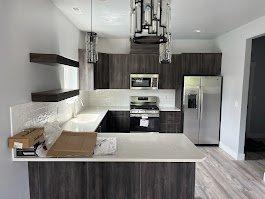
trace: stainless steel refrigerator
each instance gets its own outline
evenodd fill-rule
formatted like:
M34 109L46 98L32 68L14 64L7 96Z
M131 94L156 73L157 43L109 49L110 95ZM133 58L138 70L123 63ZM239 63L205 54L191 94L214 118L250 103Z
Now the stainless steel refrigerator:
M222 77L218 76L184 76L183 104L184 116L184 122L183 131L186 136L195 144L219 144L220 117L221 99Z

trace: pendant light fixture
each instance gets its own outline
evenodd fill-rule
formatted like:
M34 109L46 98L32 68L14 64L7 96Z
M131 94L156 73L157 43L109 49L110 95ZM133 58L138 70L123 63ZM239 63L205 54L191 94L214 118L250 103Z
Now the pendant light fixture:
M166 36L169 31L170 27L170 10L171 12L170 5L170 0L131 0L131 35L133 42L140 44L157 44L164 43L168 40Z
M161 63L168 64L166 63L171 63L172 54L171 53L171 35L172 34L168 33L167 37L167 41L168 42L159 44L159 62Z
M86 33L86 39L85 37L86 47L86 54L87 62L90 63L96 63L98 60L98 53L96 48L97 42L98 36L97 38L97 33L93 32L92 29L92 19L93 15L92 10L93 10L92 5L93 7L92 0L91 1L91 31Z
M171 63L171 53L170 46L171 38L170 27L171 15L170 0L131 0L131 41L137 44L159 44L159 57L160 63Z

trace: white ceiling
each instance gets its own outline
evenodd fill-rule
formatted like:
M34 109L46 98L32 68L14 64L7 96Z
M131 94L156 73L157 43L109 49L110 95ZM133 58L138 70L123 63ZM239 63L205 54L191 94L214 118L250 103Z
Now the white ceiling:
M265 0L171 0L172 14L172 29L171 31L174 39L211 39L236 28L262 16L265 15ZM93 0L93 31L97 32L101 37L114 38L128 38L130 33L130 0ZM50 0L81 30L86 31L90 31L90 0ZM73 11L73 7L77 7L81 9L82 14L78 14ZM199 33L195 33L196 28L202 31Z

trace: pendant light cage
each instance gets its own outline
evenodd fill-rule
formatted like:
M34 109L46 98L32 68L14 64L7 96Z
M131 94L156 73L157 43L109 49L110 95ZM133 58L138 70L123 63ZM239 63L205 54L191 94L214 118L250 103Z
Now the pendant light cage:
M170 30L171 18L171 13L170 0L131 0L131 41L137 44L159 44L159 63L171 63L171 34Z
M171 35L172 34L168 33L167 37L167 41L168 42L159 44L159 62L165 64L171 63L172 54L171 51Z
M98 60L97 43L98 37L97 38L97 33L93 32L88 32L87 31L85 40L86 42L86 54L87 62L90 63L96 63Z
M131 38L134 43L143 44L158 44L167 42L167 34L169 33L170 27L171 15L170 0L131 0Z

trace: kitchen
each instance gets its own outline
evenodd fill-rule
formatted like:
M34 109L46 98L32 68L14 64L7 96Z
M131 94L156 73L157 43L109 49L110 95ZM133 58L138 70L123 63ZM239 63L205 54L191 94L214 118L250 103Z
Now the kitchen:
M176 36L175 31L172 43L172 57L168 64L160 60L158 45L135 44L129 40L128 34L124 36L124 30L129 31L129 2L121 3L121 7L117 7L120 18L110 16L112 21L93 17L93 28L99 35L97 46L98 58L96 64L87 63L85 41L86 31L90 31L90 20L81 25L76 21L78 17L90 19L90 8L79 4L64 4L61 0L41 1L22 4L17 1L4 2L3 19L10 22L4 24L5 30L1 42L5 50L2 63L10 68L4 68L1 84L6 86L2 93L4 109L1 109L2 142L3 168L5 181L1 181L0 192L4 198L158 198L173 198L185 193L182 198L214 198L214 189L222 197L241 197L246 196L239 191L231 179L238 178L245 180L251 177L260 189L255 192L245 182L241 182L249 191L250 198L255 198L264 193L262 178L264 171L262 167L243 166L255 176L249 176L243 170L231 168L240 174L230 173L228 165L241 164L242 156L237 127L229 125L229 119L236 126L239 120L238 108L243 106L237 97L235 101L231 97L238 93L242 94L240 87L234 87L243 79L233 82L229 78L234 72L228 57L232 56L238 46L227 48L229 41L220 31L218 36L207 37L196 28L192 29L192 36ZM114 155L87 157L34 157L23 157L15 149L9 150L6 143L8 138L28 128L41 128L44 127L59 131L88 132L98 132L97 139L116 138L116 148ZM94 7L99 10L105 8L104 4L114 6L109 2L94 0ZM207 77L216 79L219 85L206 88ZM230 31L251 21L247 18L225 30ZM221 157L222 164L219 171L210 163ZM15 23L21 32L14 34L12 28ZM120 28L119 37L112 36L115 29ZM220 188L212 176L218 176L221 183ZM232 178L221 176L219 172L227 172ZM208 128L207 121L213 123L214 131ZM191 90L189 82L199 82ZM215 145L211 147L194 146L194 144ZM159 182L166 184L170 181L170 186L158 186ZM211 97L215 98L213 106L209 106ZM15 185L17 191L11 191L8 187ZM128 8L128 14L124 13L122 5ZM260 7L255 3L251 9L256 10ZM176 9L176 1L172 1L172 9ZM229 128L234 132L226 138ZM127 20L122 24L118 23L123 17ZM210 97L203 92L216 93ZM189 76L196 78L185 83ZM215 185L213 189L209 188L209 182ZM36 32L26 32L34 27ZM256 11L260 17L265 13ZM5 84L12 79L14 84ZM225 186L229 193L221 190ZM30 13L33 8L39 11ZM203 131L197 130L206 125ZM9 13L10 5L14 11ZM22 9L26 15L19 14ZM38 25L42 19L43 26ZM84 2L89 6L91 1ZM234 62L235 66L243 65ZM106 27L103 31L99 26ZM206 106L200 106L206 101ZM66 183L70 179L73 183ZM247 39L255 35L249 35ZM17 58L13 59L13 53ZM175 191L173 187L178 187Z

